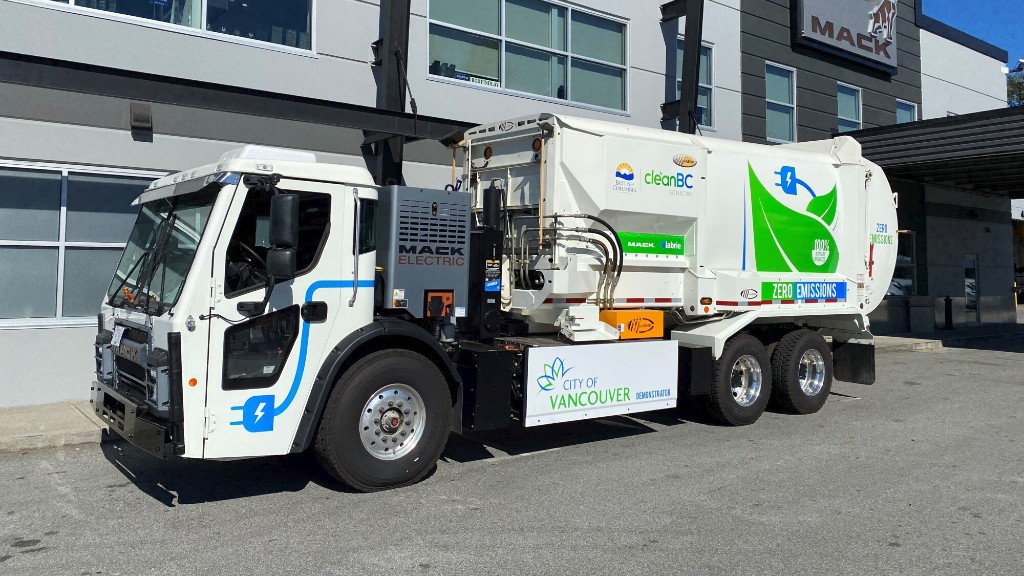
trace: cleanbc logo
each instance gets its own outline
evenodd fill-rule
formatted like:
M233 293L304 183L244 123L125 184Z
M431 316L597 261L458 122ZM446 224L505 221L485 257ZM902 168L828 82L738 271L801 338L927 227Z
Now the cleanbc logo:
M638 188L635 183L635 172L630 164L624 162L617 165L614 174L615 181L613 185L613 190L626 193L638 193Z
M692 190L694 187L694 175L679 172L674 175L661 173L656 171L650 171L644 174L644 183L650 185Z

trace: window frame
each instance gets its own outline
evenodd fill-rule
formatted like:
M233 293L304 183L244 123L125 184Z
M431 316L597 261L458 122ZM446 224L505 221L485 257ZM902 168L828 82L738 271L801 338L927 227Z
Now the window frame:
M708 88L710 92L710 114L711 124L697 124L701 129L714 132L715 130L715 89L715 47L714 43L702 40L701 47L706 48L710 51L709 58L710 65L709 74L710 85L700 83L699 64L698 65L698 88ZM678 44L685 41L684 35L677 36L677 56L682 50ZM675 79L677 92L681 92L681 78L677 77ZM681 95L676 100L681 100Z
M897 99L897 124L901 124L898 120L898 112L900 104L911 106L914 112L914 119L910 122L915 122L920 120L919 107L917 103L912 102L900 99Z
M16 161L0 159L0 168L26 170L51 173L59 173L61 177L61 186L58 236L57 240L0 240L0 247L17 247L57 249L57 279L55 316L51 318L22 318L0 319L0 330L13 329L62 328L86 326L95 326L96 321L95 316L62 316L63 304L65 256L67 249L124 249L127 239L123 242L87 242L66 240L66 234L68 195L68 178L73 174L97 176L130 177L153 180L166 176L167 172L149 170L108 168L64 163Z
M791 75L790 85L792 90L793 102L789 103L782 102L769 99L767 95L767 86L765 88L766 116L765 120L766 134L766 140L771 143L780 144L789 144L799 142L798 131L798 114L797 69L770 61L765 60L765 83L767 84L767 69L770 66L789 72ZM784 106L792 109L793 111L791 124L792 128L793 140L782 140L769 137L767 133L767 110L768 104L774 104L778 106Z
M316 44L317 8L318 0L311 0L310 31L310 48L306 49L265 41L252 39L206 30L205 26L207 17L208 0L201 0L201 12L204 28L198 28L96 9L73 4L78 0L68 0L68 4L51 0L7 0L14 2L53 10L120 22L208 39L253 47L272 51L319 59Z
M863 89L848 83L837 81L836 97L837 99L837 112L836 116L837 120L836 134L843 134L839 130L840 126L840 122L856 122L858 126L855 130L863 129L864 125L863 118L863 110L864 106L863 99ZM859 118L856 119L844 117L839 114L839 92L841 88L846 88L856 92L857 104Z
M431 18L430 4L432 0L427 0L426 17L427 32L425 36L424 60L427 80L491 92L521 97L568 106L587 109L625 116L629 116L631 103L629 87L630 65L629 20L608 14L555 0L536 0L541 2L562 8L565 12L565 51L507 37L506 0L499 0L499 34L493 34L449 23ZM499 45L499 87L469 82L436 75L430 73L430 27L434 25L496 41ZM506 43L546 53L565 58L566 86L567 98L563 99L507 88ZM624 52L622 65L572 53L572 14L574 10L622 25ZM623 72L623 108L619 109L590 104L571 99L572 91L572 59L576 59L598 65L619 69Z

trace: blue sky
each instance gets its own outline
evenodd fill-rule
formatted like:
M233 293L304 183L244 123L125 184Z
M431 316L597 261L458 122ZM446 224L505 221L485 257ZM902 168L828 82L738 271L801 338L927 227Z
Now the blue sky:
M1009 52L1009 61L1015 63L1024 56L1024 5L1015 0L918 0L922 5L925 14L997 46Z

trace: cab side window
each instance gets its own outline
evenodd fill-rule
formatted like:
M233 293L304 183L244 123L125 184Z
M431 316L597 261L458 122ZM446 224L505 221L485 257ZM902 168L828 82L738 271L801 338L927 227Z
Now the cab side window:
M225 295L232 296L264 287L268 280L265 269L265 261L267 254L272 247L269 243L270 199L273 194L266 190L254 188L248 190L238 221L227 248L227 261L225 269ZM326 194L305 192L296 192L299 196L299 241L296 249L298 275L306 273L315 265L329 232L330 224L330 196Z

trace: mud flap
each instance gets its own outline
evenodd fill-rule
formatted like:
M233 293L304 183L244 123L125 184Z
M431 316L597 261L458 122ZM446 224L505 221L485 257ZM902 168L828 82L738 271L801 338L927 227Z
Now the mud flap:
M876 376L875 363L875 347L873 343L857 343L850 341L834 341L832 345L833 357L833 375L835 379L852 383L871 385L875 383Z

